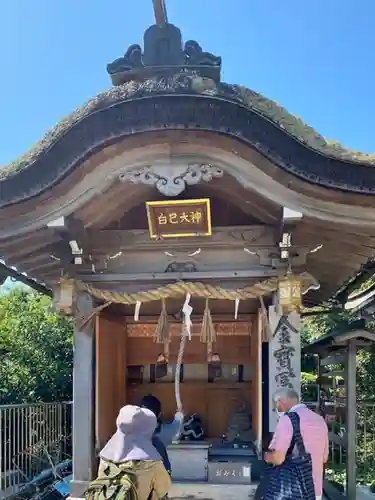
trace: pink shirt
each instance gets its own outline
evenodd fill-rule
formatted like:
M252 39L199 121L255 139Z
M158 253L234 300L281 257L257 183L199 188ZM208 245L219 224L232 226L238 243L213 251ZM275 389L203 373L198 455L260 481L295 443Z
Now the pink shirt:
M328 429L325 421L321 416L307 408L304 404L298 404L289 411L295 411L300 416L300 423L301 433L305 446L306 450L311 456L312 460L313 478L316 497L322 496L323 482L323 467L328 458ZM279 420L272 440L269 449L286 453L290 446L293 433L291 421L287 415L283 415Z

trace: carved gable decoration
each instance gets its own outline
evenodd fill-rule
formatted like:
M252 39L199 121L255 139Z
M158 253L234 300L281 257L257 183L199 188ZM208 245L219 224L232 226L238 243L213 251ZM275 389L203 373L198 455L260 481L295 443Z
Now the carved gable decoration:
M211 236L212 232L211 220L210 199L195 199L193 200L174 200L147 202L146 205L149 227L149 231L151 239L182 237Z
M164 196L177 196L183 192L187 186L195 185L201 182L209 182L215 178L219 178L223 176L223 170L210 164L180 164L175 162L171 165L162 163L130 170L120 174L119 178L121 182L129 182L135 184L141 184L153 186Z
M186 70L194 70L199 76L210 78L216 81L220 81L221 63L221 58L204 51L196 41L187 41L183 46L181 31L172 24L168 23L162 26L153 25L147 29L144 35L144 51L139 44L134 44L129 47L123 56L107 65L107 71L111 78L113 85L117 86L131 80L142 80L152 75L177 73Z

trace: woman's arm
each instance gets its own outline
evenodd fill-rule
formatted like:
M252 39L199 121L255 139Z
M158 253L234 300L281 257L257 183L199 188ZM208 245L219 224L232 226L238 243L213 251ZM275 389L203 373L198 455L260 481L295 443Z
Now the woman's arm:
M171 423L165 423L160 425L160 430L157 434L157 436L166 448L170 445L178 433L180 429L184 416L179 412L177 412L174 419Z

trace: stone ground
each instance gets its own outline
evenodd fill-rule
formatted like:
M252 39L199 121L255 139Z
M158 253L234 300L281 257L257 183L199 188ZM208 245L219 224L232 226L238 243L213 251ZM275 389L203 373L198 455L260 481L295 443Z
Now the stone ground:
M256 486L234 485L216 485L204 483L200 484L194 483L195 484L183 483L185 484L178 483L174 483L168 496L170 500L247 500L252 499L256 488Z
M257 486L233 485L216 485L204 483L200 484L178 483L174 483L168 496L170 500L249 500L253 499L256 487ZM363 500L360 496L358 500ZM324 496L323 500L326 500Z
M204 483L174 483L169 494L169 500L249 500L253 499L256 487L255 485L248 486L246 485L216 485ZM370 493L368 489L359 487L357 495L357 500L370 500L375 499L375 495ZM70 500L83 500L81 499L77 499L70 497ZM324 496L323 500L327 500Z
M256 487L254 486L232 485L215 485L204 483L199 484L195 483L194 484L184 483L174 483L168 496L168 500L252 500ZM70 500L81 500L83 499L78 499L70 497Z

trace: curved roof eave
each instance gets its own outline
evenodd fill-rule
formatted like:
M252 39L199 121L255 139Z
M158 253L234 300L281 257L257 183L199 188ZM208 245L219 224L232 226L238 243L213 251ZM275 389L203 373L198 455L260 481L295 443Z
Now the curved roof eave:
M309 182L331 188L367 194L375 194L375 175L370 167L375 164L375 156L347 149L337 143L327 141L313 129L274 102L242 86L217 83L210 79L201 77L194 72L185 72L166 77L156 76L142 82L131 81L99 94L60 122L26 153L10 164L0 169L0 207L17 203L36 196L61 180L90 154L106 145L127 135L155 130L179 129L208 130L237 137L267 156L279 167ZM151 106L148 97L180 97L179 109L169 101L162 115L154 98ZM125 114L122 107L130 103L139 108L130 121L131 113ZM193 99L202 104L202 97L206 108L200 111L186 101Z

